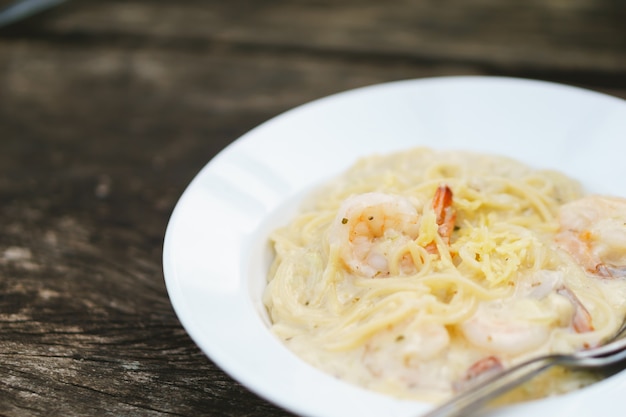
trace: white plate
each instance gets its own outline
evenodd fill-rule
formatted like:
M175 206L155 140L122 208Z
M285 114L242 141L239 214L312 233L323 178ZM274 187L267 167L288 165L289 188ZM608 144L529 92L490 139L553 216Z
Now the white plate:
M348 415L401 417L416 416L431 406L384 396L341 382L305 364L290 352L269 331L261 296L271 255L266 242L268 231L288 220L300 197L308 190L344 170L359 157L378 152L388 152L422 145L444 149L454 148L508 155L538 167L556 168L581 180L589 190L626 196L626 162L626 104L623 100L580 89L537 81L487 77L450 77L396 82L358 89L318 100L285 113L252 130L221 152L200 172L181 197L170 220L164 242L164 274L171 301L185 329L202 350L226 372L258 395L297 414L309 416L344 417ZM508 416L623 416L621 397L626 390L626 373L621 374L573 394L497 410L497 415Z

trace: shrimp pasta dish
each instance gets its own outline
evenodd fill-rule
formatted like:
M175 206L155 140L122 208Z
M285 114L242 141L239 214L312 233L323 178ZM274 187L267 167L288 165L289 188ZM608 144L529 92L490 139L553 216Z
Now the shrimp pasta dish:
M535 169L506 157L459 151L442 151L418 148L392 154L368 156L310 196L296 216L269 236L274 252L263 300L269 314L272 332L303 360L336 377L369 389L405 399L440 402L483 377L540 354L573 352L602 344L618 330L626 313L626 199L586 194L578 182L558 172ZM593 382L594 375L557 368L512 393L510 401L535 398L569 391Z

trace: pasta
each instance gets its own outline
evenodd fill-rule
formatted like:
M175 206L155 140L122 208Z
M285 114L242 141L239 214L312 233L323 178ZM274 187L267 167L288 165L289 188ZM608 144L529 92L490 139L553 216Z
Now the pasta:
M312 195L296 218L270 236L275 253L263 299L272 321L272 331L296 354L314 366L353 384L401 398L431 401L440 401L482 376L540 354L575 351L600 344L617 330L625 314L626 280L622 279L626 248L626 202L616 198L585 196L577 182L555 171L536 170L506 157L419 148L387 155L376 155L359 160L351 169ZM563 392L591 383L595 376L556 369L539 381L513 392L508 400L528 399Z

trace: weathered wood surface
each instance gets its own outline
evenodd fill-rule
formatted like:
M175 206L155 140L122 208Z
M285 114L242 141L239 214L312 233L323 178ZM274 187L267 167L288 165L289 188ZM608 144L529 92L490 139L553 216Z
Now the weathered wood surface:
M255 125L291 107L328 94L360 86L399 79L460 74L521 76L574 84L626 98L626 4L619 0L498 1L494 0L298 1L82 1L70 1L52 11L0 30L0 332L0 416L166 415L281 416L289 414L255 396L216 368L189 339L172 310L164 285L161 266L162 241L169 215L182 191L201 167L222 148Z

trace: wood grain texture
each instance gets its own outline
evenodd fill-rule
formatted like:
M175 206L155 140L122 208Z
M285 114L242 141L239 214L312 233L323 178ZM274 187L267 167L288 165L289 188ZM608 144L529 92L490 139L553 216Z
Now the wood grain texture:
M162 242L168 218L180 194L202 166L237 137L267 119L299 104L346 89L400 79L460 74L521 76L569 83L626 98L625 8L619 0L523 1L472 0L367 2L361 1L151 1L72 1L27 21L0 30L0 330L0 416L162 416L287 416L286 412L257 397L223 373L199 351L179 323L168 300L161 268Z

